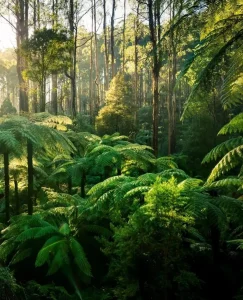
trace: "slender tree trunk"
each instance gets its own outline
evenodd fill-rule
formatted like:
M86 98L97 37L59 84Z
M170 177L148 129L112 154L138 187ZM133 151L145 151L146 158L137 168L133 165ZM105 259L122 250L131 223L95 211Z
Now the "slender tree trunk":
M112 79L114 78L115 74L115 61L114 44L114 22L115 14L116 4L116 0L112 0L112 8L111 25L111 61L112 75Z
M80 194L82 198L85 198L86 197L85 190L86 176L86 175L85 171L82 172L81 181L80 187L81 189L81 194Z
M70 194L71 196L72 192L72 178L70 175L68 178L68 194Z
M109 58L107 36L106 16L106 0L103 0L103 18L104 16L103 23L104 41L104 45L105 49L104 53L105 61L104 74L105 72L105 91L107 91L109 87Z
M44 75L43 76L42 81L40 87L40 112L45 112L46 98L46 79Z
M55 115L57 115L58 111L57 94L57 74L52 74L52 84L51 99L52 113Z
M27 140L27 154L28 172L28 200L27 198L28 204L28 214L31 215L33 214L33 188L34 190L33 181L33 146L31 141Z
M57 94L57 79L58 77L56 73L53 73L51 77L52 79L52 83L51 100L51 109L53 114L56 115L57 115L58 111ZM53 0L52 1L52 20L53 18L52 25L53 29L55 29L58 21L57 3L57 1Z
M10 207L9 192L10 188L9 187L9 153L5 152L7 153L4 153L4 173L5 191L5 206L6 222L9 222L10 216Z
M99 70L98 53L98 49L97 32L97 26L96 9L96 1L94 0L94 11L93 9L94 15L94 30L95 48L95 70L96 74L95 81L97 93L96 94L95 113L97 116L100 105L100 92L99 90L100 86L99 81Z
M28 104L28 99L27 88L28 84L27 82L23 77L22 73L26 68L27 63L25 58L22 54L22 46L24 43L28 38L28 0L17 0L16 5L17 7L16 12L16 18L17 22L16 23L17 33L16 37L17 43L17 71L19 83L19 110L22 111L28 112L29 109Z
M137 47L138 43L138 29L139 21L138 23L139 13L139 2L137 8L137 13L135 18L134 21L134 55L135 73L135 85L134 89L135 101L136 110L135 111L135 125L137 125L137 120L138 102L138 51Z
M175 92L176 78L176 67L177 61L176 44L174 30L171 30L170 35L170 44L171 50L170 48L169 62L170 60L169 67L170 72L169 77L169 86L168 101L167 105L168 111L168 155L172 155L175 151L176 143L176 96ZM170 25L172 28L173 24L175 15L175 10L174 3L170 2Z
M76 72L77 52L77 24L75 24L75 11L77 11L77 2L74 3L74 0L70 0L69 3L69 12L68 16L70 33L71 33L71 37L73 41L73 46L70 52L71 61L70 74L65 73L70 80L71 95L70 96L70 105L71 115L75 118L77 113L76 106Z
M153 100L152 104L153 108L153 138L152 143L154 150L155 156L159 155L158 154L158 115L159 109L158 111L159 103L159 93L158 86L159 78L159 74L161 66L160 56L158 52L159 43L158 42L160 39L160 35L161 29L158 29L157 33L156 31L156 20L158 23L160 17L159 6L160 2L153 5L153 0L148 0L149 22L150 36L152 44L153 54L152 80L152 86ZM158 27L160 27L160 24L158 24Z
M15 177L14 182L15 198L16 212L17 216L20 212L20 208L19 195L18 186L18 182L16 178Z
M122 51L123 55L123 59L122 70L124 74L125 71L125 46L126 38L125 34L126 28L126 0L124 0L124 8L123 23L123 49Z
M92 78L93 74L93 16L92 18L92 29L91 34L92 34L90 42L90 62L89 79L89 105L90 119L90 123L93 124L93 109L94 111L93 104L93 82ZM92 6L92 11L93 9L93 4ZM92 12L92 17L93 15L93 10Z

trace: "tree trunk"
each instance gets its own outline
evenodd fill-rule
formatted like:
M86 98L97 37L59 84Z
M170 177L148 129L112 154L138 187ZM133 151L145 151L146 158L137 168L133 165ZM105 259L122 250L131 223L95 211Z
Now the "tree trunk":
M6 221L8 224L10 217L10 210L9 193L9 160L9 155L6 151L6 153L4 153L4 173L5 191L5 207Z
M25 58L22 54L22 46L28 38L28 0L17 0L16 7L17 5L16 14L16 24L17 32L16 36L17 44L17 71L19 83L19 110L22 111L28 112L29 108L28 105L27 82L23 77L22 73L26 68L27 63Z
M72 192L72 178L70 175L68 178L68 194L70 194L71 196Z
M74 45L70 52L71 60L70 74L69 78L71 82L71 113L73 117L76 117L76 63L77 41L77 29L74 23L74 12L76 8L75 6L74 8L74 1L70 0L69 5L69 27L74 44Z
M27 154L28 172L28 199L27 197L28 205L28 214L31 215L33 214L33 188L34 190L33 181L33 146L31 141L29 140L27 140Z
M103 0L103 18L104 16L103 23L104 41L104 45L105 51L104 49L105 65L104 69L105 79L105 91L107 91L109 87L109 55L108 51L107 36L106 19L106 0Z
M157 48L159 48L159 44L161 32L160 23L160 1L159 1L153 5L153 0L148 0L149 23L150 37L152 43L153 55L152 79L152 89L153 99L152 103L153 109L153 137L152 144L154 151L155 156L159 155L158 154L158 117L159 95L158 85L159 79L159 74L161 66L161 50ZM155 24L157 20L157 25Z
M52 109L52 113L55 115L57 115L58 111L57 94L57 74L52 74L52 86L51 99Z
M96 9L96 1L94 1L94 11L93 9L94 15L94 30L95 48L95 68L96 76L95 81L97 93L96 94L95 112L95 116L96 114L97 116L100 105L100 94L99 87L100 89L99 76L99 70L98 53L98 49L97 32L97 26Z
M47 78L43 77L42 80L40 87L40 112L45 112L46 98L46 79Z
M126 25L126 0L124 0L124 8L123 23L123 51L122 49L123 57L123 61L122 68L124 74L125 71L125 41L126 35L125 37Z
M168 51L170 52L169 57L169 86L168 101L167 105L168 115L168 155L175 153L176 141L176 96L175 92L176 78L176 63L177 65L176 57L177 53L176 52L176 43L175 39L174 30L171 30L170 35L170 45L171 49ZM173 24L175 15L175 10L174 3L170 3L170 25L172 28Z
M114 78L115 74L115 62L114 45L114 22L115 14L116 4L116 0L112 0L112 8L111 25L111 61L112 75L112 79Z
M90 62L89 79L89 106L90 120L90 124L93 124L93 82L92 78L93 74L93 16L92 19L92 30L91 34L92 34L90 42ZM93 4L92 6L92 17L93 15Z
M15 205L16 213L17 215L20 213L20 209L19 194L18 187L18 183L17 179L14 179L14 183L15 197Z
M86 175L85 171L82 172L81 181L80 187L81 189L81 194L80 194L82 198L85 198L86 197L85 190L86 176Z
M136 108L135 111L135 127L137 124L137 120L138 102L138 51L137 47L138 43L138 28L139 6L139 2L137 8L137 13L135 18L134 21L134 56L135 74L135 88L134 86L135 104Z

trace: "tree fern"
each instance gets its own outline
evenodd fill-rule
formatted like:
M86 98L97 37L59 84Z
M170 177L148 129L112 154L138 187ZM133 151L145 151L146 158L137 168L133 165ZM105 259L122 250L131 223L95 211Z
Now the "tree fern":
M235 57L240 56L242 52L242 47L238 47L243 36L243 31L242 26L243 22L242 13L242 5L241 1L229 1L223 8L219 6L212 9L211 14L207 16L207 21L202 31L200 44L194 56L190 61L189 65L192 66L196 64L200 61L201 63L201 71L197 76L191 92L186 102L182 118L184 118L188 112L189 107L196 94L212 75L215 68L223 59L230 48L234 45ZM238 88L240 85L239 78L243 68L233 68L236 60L232 59L231 66L224 82L222 93L222 105L226 108L241 102L242 101L241 92ZM189 68L187 65L186 71L182 71L183 75ZM238 92L231 91L236 88Z

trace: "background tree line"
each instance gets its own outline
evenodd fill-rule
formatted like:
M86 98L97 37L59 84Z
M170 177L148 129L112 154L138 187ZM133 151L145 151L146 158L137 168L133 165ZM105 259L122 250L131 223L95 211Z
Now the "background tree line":
M232 52L239 43L241 36L240 2L220 1L216 3L205 1L174 1L120 2L115 1L75 2L28 2L22 1L10 3L9 8L1 13L4 18L11 14L11 24L15 27L18 44L14 55L10 49L1 52L2 101L9 98L18 111L29 112L41 112L48 111L54 114L63 114L84 120L101 134L118 131L122 134L133 136L136 140L145 142L153 147L156 154L171 154L181 151L183 147L191 147L181 143L188 127L194 126L200 127L202 121L212 128L212 135L204 144L210 144L205 153L216 143L216 132L228 119L229 114L222 111L222 89L227 82L226 75L230 69ZM207 62L219 49L219 44L223 47L228 45L228 50L223 52L224 57L216 68L212 67L207 74L212 84L207 84L203 87L198 78ZM201 116L195 118L188 113L183 125L180 121L184 105L189 97L193 100L187 107ZM82 20L89 24L89 28L80 25ZM18 73L13 71L16 64ZM127 125L122 127L121 120Z

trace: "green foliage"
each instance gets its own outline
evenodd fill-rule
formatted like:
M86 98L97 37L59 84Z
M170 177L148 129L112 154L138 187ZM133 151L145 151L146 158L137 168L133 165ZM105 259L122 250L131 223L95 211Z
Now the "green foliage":
M17 284L15 279L13 275L9 269L8 268L0 267L0 291L1 299L17 299L15 300L20 299L18 300L24 299L24 291L22 287Z
M0 116L6 115L9 114L14 114L18 111L16 109L12 104L9 99L5 99L2 104L0 108Z
M208 153L203 162L208 162L212 160L216 160L221 157L221 159L214 168L211 173L208 179L209 184L214 181L214 180L228 172L233 169L238 165L242 166L243 148L242 141L242 137L241 136L232 138L221 144L217 146ZM220 130L219 134L224 134L241 133L242 129L241 123L242 125L243 114L240 114L235 117L227 124Z
M26 43L24 47L25 54L28 58L29 62L29 66L27 70L25 70L27 77L34 81L41 83L49 74L54 73L60 72L62 70L67 70L70 63L70 57L68 53L71 43L67 36L67 32L63 30L58 31L51 29L43 28L35 31L32 37Z
M118 132L122 134L127 135L131 134L134 130L134 108L131 83L122 73L118 73L113 79L110 85L110 90L106 93L105 106L100 110L96 120L96 128L97 132L101 135L106 134L111 134L115 132Z

